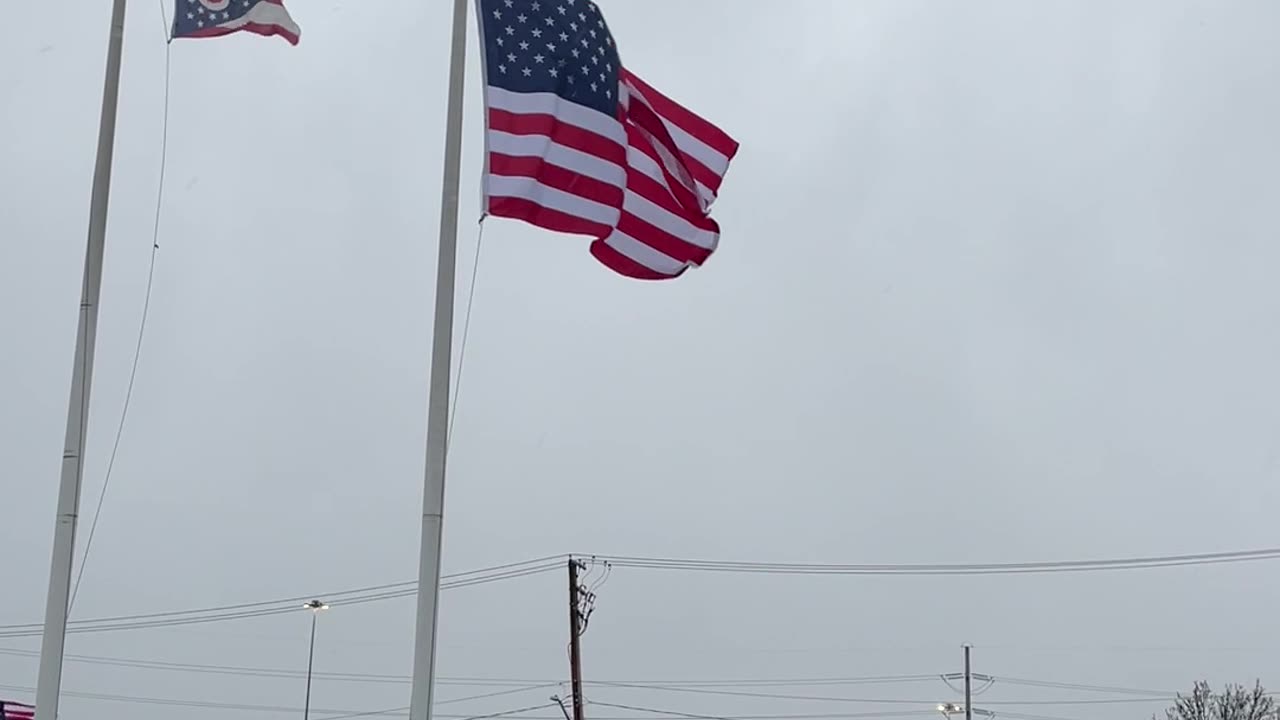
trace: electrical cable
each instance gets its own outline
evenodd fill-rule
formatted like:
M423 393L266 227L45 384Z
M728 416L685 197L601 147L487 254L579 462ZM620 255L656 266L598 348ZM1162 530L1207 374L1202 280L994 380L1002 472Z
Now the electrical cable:
M136 704L260 712L300 713L303 708L269 705L152 697L99 693L64 691L62 696L74 698ZM452 720L485 720L489 718L512 716L549 707L551 702L538 705L519 708L484 715L432 713L433 717ZM332 715L328 720L378 714L396 714L407 712L408 708L370 712L311 708L311 712ZM0 685L0 689L8 691L34 692L35 688L27 686L9 685Z
M912 683L935 680L938 676L931 674L914 675L806 678L702 679L662 680L629 679L613 680L587 680L586 684L591 686L732 687L790 687ZM305 670L248 666L184 663L105 656L68 654L64 659L71 662L151 670L296 679L305 677ZM438 685L475 686L508 686L541 687L556 685L557 681L522 678L444 677L435 679ZM407 675L315 671L313 677L330 681L396 684L408 684L411 678ZM0 647L0 655L37 658L40 651Z
M647 569L712 572L811 575L985 575L1126 570L1245 562L1280 559L1280 547L1250 550L1176 555L1059 561L992 563L867 564L836 564L724 561L674 558L596 555L618 567Z
M1156 690L1097 685L1079 684L1054 681L998 676L997 680L1002 683L1007 684L1059 689L1106 693L1123 694L1152 695L1170 698L1176 696L1176 692L1165 690Z
M930 705L936 702L928 699L912 699L856 698L829 696L814 696L713 689L639 684L615 682L599 683L610 687L651 690L722 696L745 697L763 699L773 699L874 704L893 704Z
M379 715L403 715L408 713L409 707L401 707L378 711L352 713L328 717L321 720L347 720L351 718L365 717ZM550 703L541 705L490 714L465 717L461 720L488 720L493 718L513 716L519 713L551 707L555 703ZM432 717L445 717L433 712Z
M331 604L353 605L415 595L417 582L408 582L365 587L329 593L187 610L116 616L68 622L68 632L97 632L168 627L277 615L296 611L298 603L312 597L326 597ZM443 576L441 590L469 587L549 572L560 567L560 556L551 556ZM0 625L0 638L32 637L41 634L42 623L29 623L17 625Z
M582 554L578 557L593 557L619 567L646 569L756 574L823 575L979 575L1098 571L1214 564L1280 559L1280 548L1226 552L1068 561L959 564L894 564L862 565L748 562ZM202 623L279 614L290 610L283 607L272 609L265 606L323 596L336 597L345 603L371 602L416 594L416 582L406 582L323 594L312 593L287 599L209 608L199 611L180 611L71 622L69 632L91 632ZM557 569L565 554L462 573L455 581L441 584L442 589L475 585L526 576ZM41 624L0 625L0 638L38 636ZM248 607L264 607L261 611L229 612ZM174 616L169 622L161 619L167 616ZM358 593L374 593L350 597Z
M649 684L597 681L594 685L604 685L609 687L723 696L836 703L883 704L930 705L937 701L926 698L864 698L767 693L697 688L687 688ZM1070 700L1007 700L986 702L985 705L1023 706L1040 705L1074 705L1123 704L1153 702L1165 702L1173 700L1173 696L1165 697L1104 699Z
M666 715L694 720L816 720L850 718L866 718L928 716L937 715L936 710L898 711L855 713L774 714L754 715L716 715L692 713L640 706L591 700L587 704L632 711Z

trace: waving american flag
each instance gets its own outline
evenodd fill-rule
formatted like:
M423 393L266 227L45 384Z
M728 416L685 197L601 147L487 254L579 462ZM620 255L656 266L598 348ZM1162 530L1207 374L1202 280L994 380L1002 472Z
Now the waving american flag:
M689 267L702 265L718 246L719 227L707 214L739 145L724 132L657 91L622 66L617 47L598 6L589 0L478 0L486 79L487 125L486 210L492 215L523 220L541 228L594 237L590 252L605 265L626 276L643 279L664 279L679 276Z

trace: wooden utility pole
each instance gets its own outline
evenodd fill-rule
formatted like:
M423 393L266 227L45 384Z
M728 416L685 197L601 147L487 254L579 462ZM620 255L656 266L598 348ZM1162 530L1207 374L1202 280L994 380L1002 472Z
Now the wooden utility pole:
M573 720L585 720L584 714L581 669L580 636L582 632L581 597L582 589L579 583L578 574L580 560L570 557L568 561L570 654Z
M972 720L973 711L971 703L971 691L972 677L970 661L970 656L971 646L967 644L963 646L964 656L964 686L965 708L965 720Z

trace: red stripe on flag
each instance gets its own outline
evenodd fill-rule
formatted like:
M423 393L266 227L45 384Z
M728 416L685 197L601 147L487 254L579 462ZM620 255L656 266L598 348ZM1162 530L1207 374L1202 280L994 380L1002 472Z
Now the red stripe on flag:
M623 67L620 71L620 80L632 84L641 91L657 113L677 125L688 133L732 160L740 145L726 133L706 120L685 108L656 90L628 70Z
M711 251L695 245L667 232L632 214L624 212L618 224L618 231L635 239L671 258L681 262L691 262L700 265L710 256Z
M580 174L547 162L539 157L519 157L494 152L490 154L490 174L500 176L516 176L536 179L541 184L614 208L621 208L624 194L623 189L591 177Z
M545 136L557 144L583 152L620 165L626 165L626 148L615 141L579 127L562 121L551 115L543 114L520 114L498 109L489 109L489 129L524 136Z
M693 175L689 170L683 154L676 145L663 121L645 104L633 98L628 113L628 118L632 121L627 127L628 142L631 146L641 150L657 162L667 179L667 184L678 201L691 211L701 213L702 209Z
M638 126L649 133L671 157L675 158L683 170L687 171L690 177L706 186L714 192L719 188L722 179L698 159L684 152L674 140L665 121L654 109L633 95L628 112L629 118ZM670 175L670 168L657 156L658 163ZM685 187L686 180L673 177L671 181ZM702 210L694 195L694 203L691 207ZM694 192L696 188L691 187L690 192Z
M633 125L628 125L627 131L630 147L650 158L661 171L664 181L659 181L643 173L637 173L662 188L662 193L670 197L676 205L691 214L701 214L701 206L695 192L672 175L667 168L660 154L643 130ZM633 182L631 178L632 169L628 168L628 186Z
M264 36L280 36L291 44L296 46L299 42L299 36L279 26L254 23L249 23L239 27L227 28L213 27L185 34L181 37L194 38L208 38L224 36L240 32L248 32Z
M489 214L496 216L520 220L548 230L588 236L598 238L607 236L612 230L608 225L598 223L545 207L525 198L492 196L489 199Z
M718 175L698 159L687 154L681 153L680 158L681 156L694 178L708 188L713 193L717 193L723 180L722 176Z
M679 276L659 273L626 257L610 246L602 240L597 240L591 244L590 251L593 257L610 269L626 277L643 280L664 280Z

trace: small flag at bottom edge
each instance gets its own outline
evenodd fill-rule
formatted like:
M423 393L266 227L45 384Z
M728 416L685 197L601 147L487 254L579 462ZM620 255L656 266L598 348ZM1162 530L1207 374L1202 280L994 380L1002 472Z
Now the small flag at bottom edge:
M0 700L0 720L33 720L35 710L34 706L22 703L4 700Z

